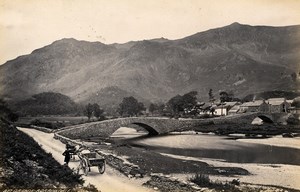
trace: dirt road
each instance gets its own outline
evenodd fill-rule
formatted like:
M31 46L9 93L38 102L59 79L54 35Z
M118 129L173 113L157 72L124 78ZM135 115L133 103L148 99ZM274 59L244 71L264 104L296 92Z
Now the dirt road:
M104 174L100 175L96 167L92 167L90 172L87 176L83 176L86 185L90 183L96 186L102 192L146 192L155 191L148 188L142 187L143 180L130 179L119 173L119 172L108 166L106 166L106 170ZM53 138L54 134L52 133L45 133L37 130L24 128L18 128L22 131L34 138L34 140L40 144L43 149L47 152L52 153L52 156L61 164L63 164L64 157L62 154L65 148L65 145L59 141ZM79 164L78 157L76 160L69 163L69 167L76 169Z

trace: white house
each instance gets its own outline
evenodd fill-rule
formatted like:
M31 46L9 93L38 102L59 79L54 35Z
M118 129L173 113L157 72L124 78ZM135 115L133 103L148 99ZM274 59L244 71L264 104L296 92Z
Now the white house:
M229 113L230 109L234 107L234 106L238 104L238 102L226 102L222 103L214 108L215 110L214 114L218 116L224 116L229 115Z

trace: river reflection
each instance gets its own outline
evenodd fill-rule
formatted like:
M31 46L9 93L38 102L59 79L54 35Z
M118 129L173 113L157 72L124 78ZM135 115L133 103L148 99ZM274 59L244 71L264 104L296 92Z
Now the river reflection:
M241 142L232 137L211 135L207 134L173 134L162 136L152 137L148 137L142 133L135 133L133 137L130 133L124 134L114 134L114 141L128 144L137 147L145 148L156 152L191 157L195 157L217 159L222 159L228 162L243 163L279 164L300 165L300 149L285 147L281 147L269 145L247 143ZM127 136L131 135L131 137Z

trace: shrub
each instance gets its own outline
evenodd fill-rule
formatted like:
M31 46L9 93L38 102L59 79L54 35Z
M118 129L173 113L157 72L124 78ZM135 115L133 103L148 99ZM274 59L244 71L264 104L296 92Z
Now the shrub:
M208 175L200 173L196 173L194 176L189 179L192 182L202 187L206 187L211 186L211 182Z
M216 189L217 191L234 192L239 192L244 191L237 188L234 186L237 185L239 185L239 180L235 180L234 178L234 181L230 183L227 182L223 183L219 181L218 180L214 182L210 180L208 175L200 173L197 173L189 179L192 182L196 184L201 187L206 187ZM238 184L237 183L238 181Z

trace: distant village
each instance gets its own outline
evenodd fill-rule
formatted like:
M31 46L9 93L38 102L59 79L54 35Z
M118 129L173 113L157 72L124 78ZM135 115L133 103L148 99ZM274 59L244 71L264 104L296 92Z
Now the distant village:
M300 114L300 108L292 105L295 99L291 100L288 100L284 98L268 98L270 99L262 100L255 100L248 102L246 102L242 103L238 101L224 102L215 102L211 104L202 103L198 102L194 109L200 108L204 109L210 106L214 109L213 111L213 115L218 116L235 115L235 114L251 112L275 113L283 113ZM208 114L212 112L208 110L201 110L200 109L199 114Z

